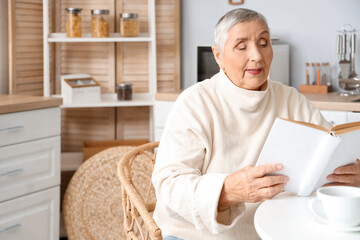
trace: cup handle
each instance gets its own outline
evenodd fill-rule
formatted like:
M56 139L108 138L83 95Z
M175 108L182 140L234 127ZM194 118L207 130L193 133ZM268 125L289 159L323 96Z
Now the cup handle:
M309 207L313 214L318 217L323 219L325 218L324 211L323 209L321 200L317 199L318 198L314 198L309 201Z

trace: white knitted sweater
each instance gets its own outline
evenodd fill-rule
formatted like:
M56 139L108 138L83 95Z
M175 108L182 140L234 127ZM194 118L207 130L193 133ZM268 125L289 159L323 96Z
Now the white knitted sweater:
M281 117L309 122L329 127L330 125L304 96L298 93L295 89L270 80L261 91L249 91L238 87L231 82L222 71L210 78L198 83L187 89L180 95L175 103L169 116L161 139L152 180L155 187L158 200L154 215L155 220L162 230L164 235L173 235L187 240L234 239L258 239L253 224L253 216L258 204L240 204L222 212L217 211L218 202L225 177L230 174L248 165L255 165L270 129L276 117Z

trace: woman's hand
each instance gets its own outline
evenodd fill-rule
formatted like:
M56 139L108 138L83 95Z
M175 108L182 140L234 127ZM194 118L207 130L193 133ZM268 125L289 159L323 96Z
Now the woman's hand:
M280 164L268 164L266 165L261 165L256 167L248 166L226 177L224 183L222 191L220 197L218 205L220 209L224 207L234 205L240 202L257 202L266 200L271 198L283 191L285 185L289 179L287 176L282 175L264 176L267 174L276 172L282 169L284 167Z
M352 164L336 168L333 174L330 174L326 179L332 182L324 185L325 186L343 185L359 187L360 185L360 161L358 158L354 164Z

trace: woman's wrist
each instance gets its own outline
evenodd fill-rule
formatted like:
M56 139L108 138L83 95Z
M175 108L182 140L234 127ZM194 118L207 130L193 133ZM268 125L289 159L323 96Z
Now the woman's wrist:
M235 201L235 199L230 195L232 194L228 191L229 185L228 187L229 183L228 177L226 177L223 185L219 199L218 206L218 211L223 211L227 209L231 206L239 203Z

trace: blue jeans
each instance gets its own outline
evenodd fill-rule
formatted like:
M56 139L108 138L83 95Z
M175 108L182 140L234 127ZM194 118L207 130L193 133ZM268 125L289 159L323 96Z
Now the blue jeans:
M183 239L172 236L163 236L163 240L183 240Z

